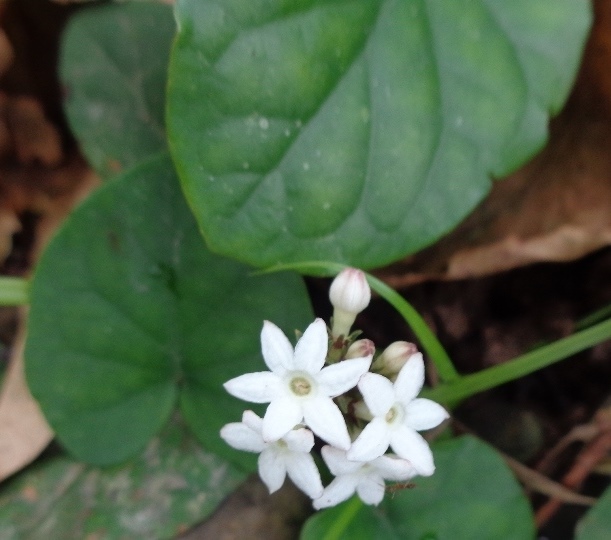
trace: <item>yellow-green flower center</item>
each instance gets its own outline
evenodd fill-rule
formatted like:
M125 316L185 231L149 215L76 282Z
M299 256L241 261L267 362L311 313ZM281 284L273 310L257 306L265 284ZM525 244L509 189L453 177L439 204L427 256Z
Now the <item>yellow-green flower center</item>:
M302 376L297 376L292 378L289 384L291 390L295 395L300 396L305 396L311 393L312 389L312 385L310 381L306 377Z
M401 421L404 416L404 412L403 408L399 403L395 403L385 415L385 419L388 424L393 424Z

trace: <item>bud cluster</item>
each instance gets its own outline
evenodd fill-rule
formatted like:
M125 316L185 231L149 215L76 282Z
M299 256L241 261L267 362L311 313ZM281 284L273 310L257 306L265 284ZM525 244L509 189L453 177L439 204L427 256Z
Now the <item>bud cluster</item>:
M242 421L228 424L221 429L221 437L234 448L259 454L259 475L272 493L280 488L288 475L296 486L312 498L314 507L318 509L336 505L356 493L366 504L380 504L385 492L385 481L405 482L417 475L429 476L434 472L433 458L427 442L418 432L436 427L449 416L444 408L432 401L417 397L424 383L424 361L414 344L399 341L390 345L374 360L375 346L371 340L354 338L360 333L350 333L356 317L370 303L371 293L364 274L358 270L350 268L341 272L331 284L330 297L334 310L330 330L322 319L316 319L305 331L294 348L280 329L266 320L261 335L262 356L269 371L241 375L225 383L226 390L235 397L255 403L269 403L263 419L248 409L243 413ZM325 488L312 455L316 436L325 443L320 453L334 478Z

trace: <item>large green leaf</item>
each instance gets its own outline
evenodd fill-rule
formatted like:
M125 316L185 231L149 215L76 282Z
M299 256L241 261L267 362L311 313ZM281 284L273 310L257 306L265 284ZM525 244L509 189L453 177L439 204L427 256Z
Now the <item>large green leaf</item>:
M331 260L363 267L379 266L423 247L456 225L489 191L492 176L503 175L528 158L545 142L548 114L559 110L571 84L590 22L590 7L586 1L562 0L179 0L176 8L178 35L170 61L167 121L171 149L185 192L212 250L260 266L308 260Z
M485 444L472 437L466 436L435 445L434 453L437 470L432 477L414 479L416 487L388 494L379 508L365 506L353 499L337 507L318 513L307 522L302 535L303 540L332 540L343 539L360 540L385 539L418 540L426 539L445 540L532 540L535 530L531 508L519 485L499 455Z
M103 538L144 538L148 539L173 538L190 526L207 517L224 497L234 489L244 476L219 457L205 452L193 438L176 424L172 424L153 440L139 457L122 466L105 469L89 467L65 457L52 458L36 465L3 486L0 492L0 536L3 540Z
M84 9L72 17L63 37L60 70L66 93L65 108L72 129L92 166L104 177L110 176L166 148L164 117L166 75L171 42L175 31L175 25L170 6L154 2L140 3L109 4Z
M576 534L576 540L607 540L611 535L611 486L603 494L595 506L591 508L578 524Z
M79 459L97 464L115 463L139 451L164 424L179 398L188 422L208 448L250 463L250 454L231 451L220 439L217 432L225 422L238 421L246 405L226 394L221 383L240 374L263 369L259 336L264 318L276 322L289 334L296 328L303 329L313 317L304 284L296 274L252 276L248 267L209 253L204 245L193 218L186 205L168 157L163 154L100 189L69 217L40 260L31 289L31 303L26 350L26 372L29 385L61 442Z

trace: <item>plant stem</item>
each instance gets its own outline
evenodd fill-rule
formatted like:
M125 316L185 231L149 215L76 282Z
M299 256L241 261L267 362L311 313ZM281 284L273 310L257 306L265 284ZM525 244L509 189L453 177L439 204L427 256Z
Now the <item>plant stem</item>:
M422 346L433 362L438 372L440 378L443 382L448 384L461 379L445 349L419 313L398 293L381 281L373 276L366 274L370 286L382 297L387 301L400 313L416 335Z
M11 306L24 304L28 303L29 281L23 278L11 277L0 277L0 305Z
M454 404L477 393L484 391L527 375L601 342L611 338L611 318L591 327L522 355L502 364L488 368L476 373L464 376L453 382L442 384L433 389L428 390L422 394L431 399L449 404Z

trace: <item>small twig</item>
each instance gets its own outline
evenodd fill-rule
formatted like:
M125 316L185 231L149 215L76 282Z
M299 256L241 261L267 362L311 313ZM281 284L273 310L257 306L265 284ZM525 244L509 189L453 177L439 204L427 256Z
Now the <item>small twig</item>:
M527 488L555 499L560 500L565 503L580 505L591 506L596 502L596 498L582 495L573 491L535 470L528 467L511 457L501 453L506 462L520 480Z
M577 456L573 465L562 480L562 484L566 487L572 489L578 489L582 483L596 467L600 463L605 460L611 450L611 431L606 431L598 436L584 447ZM562 504L562 501L556 498L552 498L536 512L536 523L540 527L551 518Z

